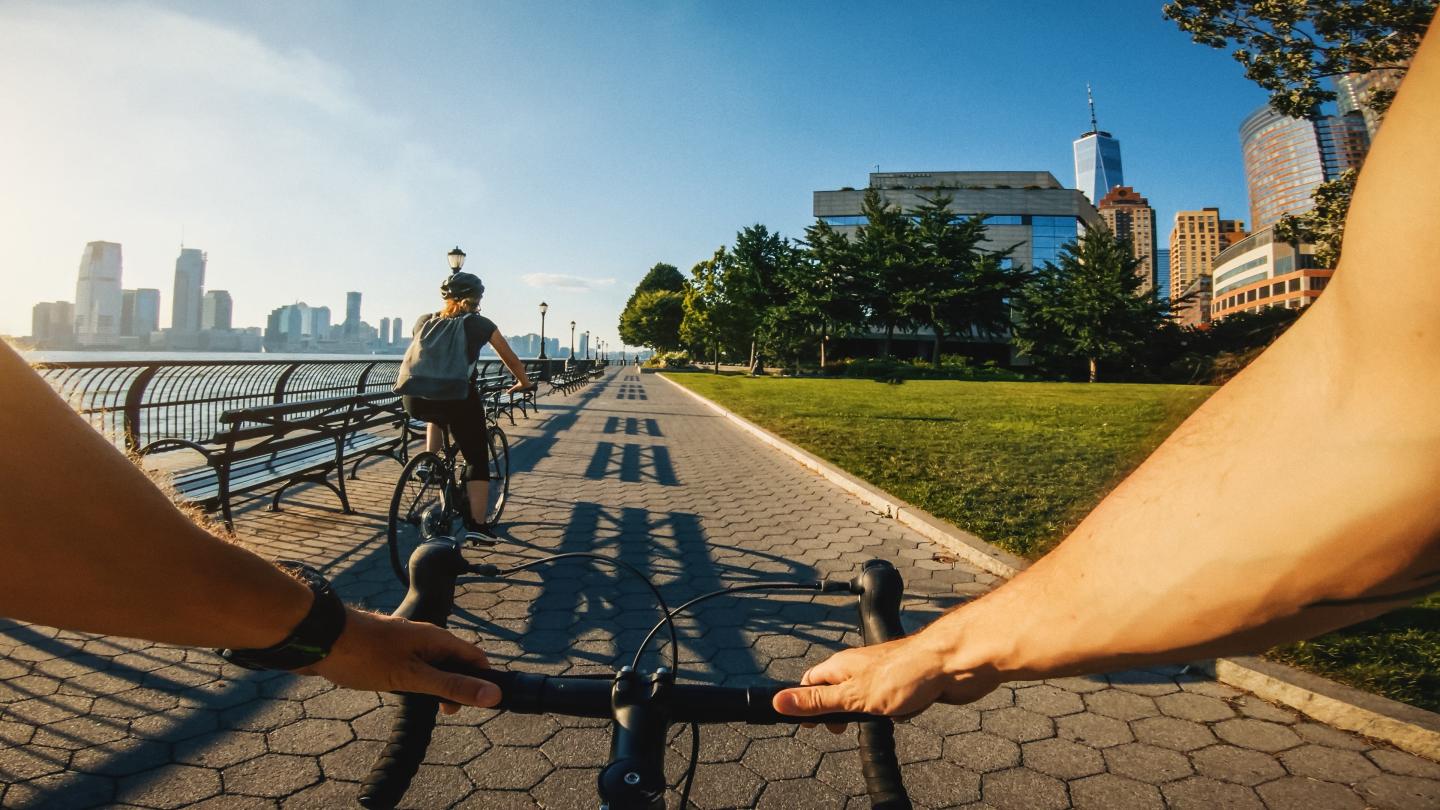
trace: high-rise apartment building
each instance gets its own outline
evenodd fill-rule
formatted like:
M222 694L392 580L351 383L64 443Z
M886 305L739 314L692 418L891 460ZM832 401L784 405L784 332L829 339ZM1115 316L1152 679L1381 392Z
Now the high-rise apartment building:
M1392 92L1397 90L1405 71L1401 69L1380 69L1362 73L1344 74L1335 78L1334 82L1337 94L1337 106L1342 116L1352 113L1359 113L1363 118L1368 135L1372 140L1377 133L1380 125L1380 117L1367 106L1372 93L1376 91ZM1408 67L1408 62L1399 67Z
M207 255L199 249L182 247L175 265L174 288L172 303L171 330L178 333L196 333L202 328L203 296Z
M1240 135L1250 202L1251 226L1254 231L1262 230L1287 215L1300 214L1313 208L1312 196L1317 186L1351 168L1359 168L1368 149L1369 139L1363 118L1356 112L1340 116L1328 116L1315 120L1293 118L1280 114L1267 104L1249 115L1241 124Z
M382 317L380 323L379 336L379 340L382 345L387 345L391 343L390 327L391 323L390 318L386 317Z
M361 307L362 293L353 291L346 293L346 318L343 325L346 335L353 335L358 332L361 321Z
M228 330L232 329L233 311L233 300L228 291L220 290L212 290L205 293L203 300L201 326L205 330Z
M1226 247L1246 235L1242 221L1220 219L1218 208L1209 207L1198 210L1177 212L1169 241L1169 284L1173 299L1182 295L1201 276L1210 276L1213 258Z
M160 299L160 290L151 288L123 290L120 333L121 337L136 337L148 339L151 334L159 329Z
M588 358L590 337L590 333L587 331L581 333L578 340L577 358Z
M31 338L39 348L63 348L73 345L75 336L75 308L73 303L68 301L38 302L32 309L32 323Z
M1073 149L1076 185L1094 205L1113 188L1124 184L1119 141L1108 132L1098 130L1093 99L1087 84L1087 98L1089 102L1091 129L1073 142Z
M408 336L403 331L403 323L401 317L396 317L392 319L392 339L394 343L399 343L407 340Z
M120 244L101 241L87 243L80 263L77 283L74 318L76 342L81 346L118 346L123 302L122 277L122 253Z
M1135 272L1145 281L1144 291L1153 292L1158 285L1155 263L1156 241L1156 227L1153 209L1145 198L1127 186L1115 186L1104 195L1097 206L1100 217L1116 236L1127 241L1130 246L1132 256L1141 261Z

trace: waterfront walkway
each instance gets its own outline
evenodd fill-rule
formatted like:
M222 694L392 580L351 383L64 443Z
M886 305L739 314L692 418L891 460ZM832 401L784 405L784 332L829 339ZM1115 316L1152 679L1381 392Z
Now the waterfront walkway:
M581 550L613 555L653 573L671 603L726 585L849 573L872 556L891 559L907 582L906 619L911 628L994 584L993 577L956 562L940 548L862 505L743 433L661 379L623 367L570 396L542 398L541 413L511 430L513 482L507 529L516 557ZM319 679L242 671L200 652L0 622L0 807L110 806L244 808L353 807L360 780L389 732L394 700L333 688ZM896 728L905 777L918 807L1042 808L1432 808L1440 805L1440 766L1309 721L1225 686L1170 669L1006 686L975 705L936 708ZM502 665L543 672L597 672L625 662L656 615L646 587L598 565L566 562L519 584L466 585L452 623ZM405 806L424 808L594 808L596 768L607 758L608 733L602 722L465 711L444 718ZM682 625L682 676L716 683L795 678L842 644L857 643L852 600L780 594L716 599ZM705 727L693 803L699 807L865 807L853 731L837 737L822 729ZM326 570L345 599L388 612L402 597L385 558L384 515L399 465L379 460L365 466L349 491L359 514L341 515L326 488L299 489L279 514L252 500L236 516L240 538L265 554L304 559ZM682 773L689 735L676 735L668 763L673 779Z

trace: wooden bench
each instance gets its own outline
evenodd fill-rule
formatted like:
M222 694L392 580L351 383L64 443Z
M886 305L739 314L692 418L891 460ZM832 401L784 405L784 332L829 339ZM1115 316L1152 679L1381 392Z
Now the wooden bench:
M589 381L589 374L578 366L563 370L546 380L551 386L550 393L568 393L583 384Z
M508 393L508 389L515 385L516 379L505 373L499 373L477 378L475 384L486 407L498 416L503 414L508 417L512 425L515 424L514 412L517 407L525 418L529 419L529 408L536 406L535 388L522 392Z
M232 495L280 484L271 501L271 511L278 510L283 494L293 485L306 482L320 483L335 492L345 513L352 513L345 487L345 463L352 462L351 478L355 477L360 462L369 456L382 455L405 463L409 443L417 434L406 418L398 396L392 393L371 393L231 409L221 414L216 434L204 443L177 439L160 439L140 449L141 456L183 448L200 452L206 464L178 471L171 480L181 498L209 510L220 509L227 528L233 529Z

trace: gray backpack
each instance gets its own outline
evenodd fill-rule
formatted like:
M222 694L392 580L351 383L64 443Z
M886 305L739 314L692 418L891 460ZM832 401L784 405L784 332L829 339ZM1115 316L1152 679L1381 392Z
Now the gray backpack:
M399 369L394 391L399 394L433 400L464 400L469 395L472 364L468 359L465 324L468 317L443 318L436 315L424 322L410 344Z

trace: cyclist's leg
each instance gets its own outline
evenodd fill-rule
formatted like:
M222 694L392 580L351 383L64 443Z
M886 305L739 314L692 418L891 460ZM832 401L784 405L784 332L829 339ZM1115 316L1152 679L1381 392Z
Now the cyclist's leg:
M466 463L464 476L467 496L472 512L467 518L469 529L489 530L482 523L489 495L488 450L488 438L483 403L474 392L464 403L462 408L457 408L456 417L449 421L449 425Z

